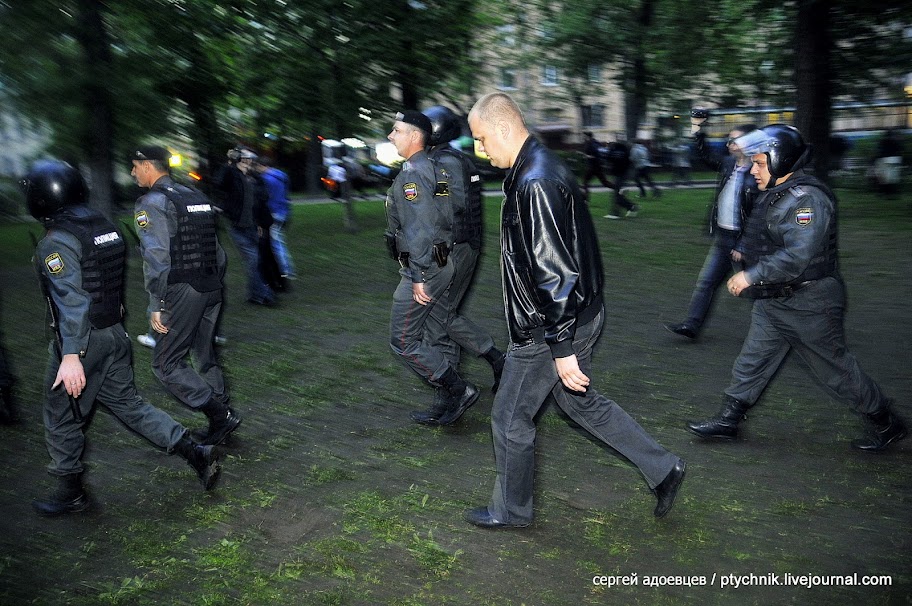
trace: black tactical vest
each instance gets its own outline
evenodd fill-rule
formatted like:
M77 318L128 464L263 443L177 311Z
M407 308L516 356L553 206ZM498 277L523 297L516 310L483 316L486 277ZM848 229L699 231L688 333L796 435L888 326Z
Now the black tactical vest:
M801 183L793 187L782 190L773 195L761 195L754 206L742 236L744 244L744 258L747 268L756 265L762 257L769 255L776 251L777 245L770 237L766 224L769 207L790 196L804 195L800 188L809 184ZM836 213L834 212L830 222L826 243L814 256L803 273L790 283L795 284L836 275L838 268L838 246Z
M54 217L53 227L73 234L80 242L82 248L81 267L83 289L90 295L89 319L93 328L100 329L109 327L121 321L124 288L125 246L123 239L114 226L100 214L94 212L87 216L75 216L64 209Z
M463 170L463 179L465 186L465 208L453 207L453 226L452 230L455 243L469 243L472 248L476 250L481 249L483 228L482 223L482 182L480 174L470 159L463 153L446 145L431 150L430 158L436 163L438 158L444 154L457 158L461 163Z
M166 185L158 184L150 190L166 195L175 208L177 216L177 231L170 242L171 267L168 278L168 284L186 283L199 292L210 292L222 288L217 261L217 238L215 212L206 196L195 189L178 184Z

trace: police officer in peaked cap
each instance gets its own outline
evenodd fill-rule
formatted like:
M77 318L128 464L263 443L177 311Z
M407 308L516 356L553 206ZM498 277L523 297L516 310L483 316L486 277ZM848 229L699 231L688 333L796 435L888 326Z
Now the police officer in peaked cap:
M241 424L240 416L228 405L229 395L214 349L214 339L222 304L223 279L226 265L226 256L217 239L215 212L207 197L196 189L176 183L170 176L169 161L170 153L165 147L149 146L137 149L131 156L131 174L139 186L150 190L138 199L135 206L135 224L140 241L146 289L149 295L148 313L151 327L156 335L152 366L155 375L175 397L188 407L204 413L209 421L208 433L198 436L204 444L220 444ZM196 368L187 361L191 355Z

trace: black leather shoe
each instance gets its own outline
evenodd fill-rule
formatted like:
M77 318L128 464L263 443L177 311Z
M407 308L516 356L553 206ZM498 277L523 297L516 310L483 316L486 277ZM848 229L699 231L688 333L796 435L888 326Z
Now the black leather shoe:
M682 323L678 324L664 324L664 327L671 332L683 336L692 340L697 338L697 331L690 325L686 323Z
M677 494L682 483L686 472L686 463L680 458L675 465L663 481L656 487L654 491L658 501L654 513L655 518L661 518L668 514L672 508Z
M220 459L223 452L217 446L205 446L197 444L193 444L187 459L188 464L192 467L197 474L199 480L205 491L211 490L217 482L221 471Z
M486 506L482 506L465 511L465 520L479 527L492 529L499 528L522 528L530 526L531 522L521 523L509 523L498 520L491 514Z
M906 437L907 433L907 428L901 419L889 411L880 415L870 415L874 423L874 430L870 437L854 440L851 442L852 447L865 452L879 452L885 449L892 443L900 440ZM884 418L877 418L880 416Z
M466 386L462 394L451 402L451 407L439 418L438 423L443 426L452 424L462 416L466 411L470 407L478 400L479 393L476 387L470 383L466 383Z

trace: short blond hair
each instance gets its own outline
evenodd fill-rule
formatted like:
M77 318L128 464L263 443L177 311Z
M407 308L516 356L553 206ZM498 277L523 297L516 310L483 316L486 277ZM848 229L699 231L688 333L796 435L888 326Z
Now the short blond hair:
M526 123L522 111L512 97L502 92L488 93L482 97L475 103L470 112L470 117L474 116L481 121L492 125L502 120L513 123L519 124L525 129Z

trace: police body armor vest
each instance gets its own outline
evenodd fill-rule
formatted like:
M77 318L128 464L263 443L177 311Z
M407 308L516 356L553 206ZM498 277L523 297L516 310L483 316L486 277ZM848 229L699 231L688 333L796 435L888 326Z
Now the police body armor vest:
M175 184L166 186L159 185L151 189L166 195L176 209L177 219L177 231L170 242L171 267L168 278L168 284L186 283L199 292L210 292L222 288L217 259L217 235L214 209L204 194L190 187Z
M465 185L465 206L461 208L453 207L453 237L455 243L469 243L473 249L480 250L482 242L482 182L480 174L470 159L463 153L445 144L432 150L431 159L435 161L442 155L446 154L456 158L460 161L463 171L463 181Z
M90 216L76 217L64 210L54 217L53 227L66 231L74 235L80 242L82 249L81 263L82 287L90 296L89 319L93 328L100 329L109 327L121 321L124 287L125 247L123 239L112 224L100 214L94 213Z
M769 255L776 251L777 246L770 237L766 227L766 220L769 207L787 196L798 197L806 195L801 189L801 184L777 193L775 196L762 196L755 205L743 233L743 238L747 245L745 252L745 260L748 267L756 265L762 257ZM802 274L788 284L797 284L830 276L836 275L838 267L838 254L837 223L835 212L829 226L825 245L814 256Z

